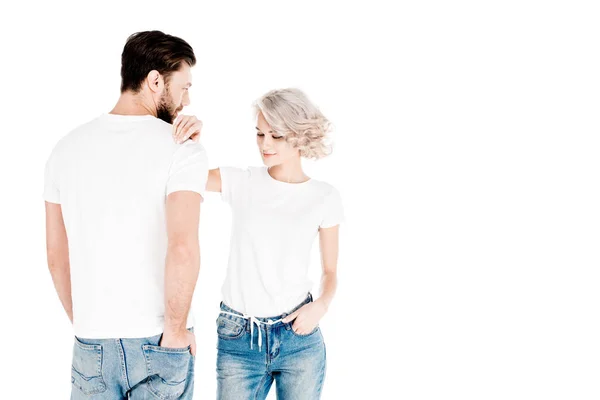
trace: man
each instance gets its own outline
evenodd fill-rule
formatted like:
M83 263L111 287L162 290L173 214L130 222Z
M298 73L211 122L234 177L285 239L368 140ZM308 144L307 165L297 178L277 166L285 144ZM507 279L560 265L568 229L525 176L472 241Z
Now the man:
M195 344L190 306L199 271L200 260L198 234L200 206L205 189L208 171L207 157L203 146L190 140L178 145L171 136L182 130L200 133L201 122L194 118L186 118L171 125L181 109L189 104L190 70L197 62L191 46L182 39L156 31L137 33L129 37L122 53L121 95L113 110L79 127L59 141L46 164L45 187L48 265L61 302L74 326L75 338L72 371L72 399L99 399L192 398Z

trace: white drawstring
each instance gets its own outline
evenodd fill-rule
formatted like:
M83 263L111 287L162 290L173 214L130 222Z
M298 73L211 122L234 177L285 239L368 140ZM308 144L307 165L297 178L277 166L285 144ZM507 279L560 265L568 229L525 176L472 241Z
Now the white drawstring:
M283 318L273 321L269 319L267 322L263 322L257 319L256 317L252 316L236 314L230 312L222 311L221 309L220 313L224 314L228 314L233 316L242 318L250 320L250 327L251 341L250 346L253 350L253 335L254 325L256 325L258 332L258 337L259 353L262 348L262 333L260 328L260 324L272 325L283 320Z

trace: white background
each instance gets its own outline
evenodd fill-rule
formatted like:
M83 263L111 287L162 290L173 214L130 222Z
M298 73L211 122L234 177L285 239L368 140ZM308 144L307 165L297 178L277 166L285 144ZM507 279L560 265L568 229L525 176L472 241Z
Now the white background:
M304 164L308 175L334 184L343 196L348 222L342 227L338 294L322 325L328 352L328 370L323 399L600 399L599 253L600 225L599 159L600 15L591 1L501 1L327 2L323 1L187 2L89 2L41 1L4 5L1 18L2 138L0 149L0 262L2 398L63 399L69 398L72 330L56 295L46 266L42 191L44 163L55 143L73 128L111 109L119 95L120 53L129 33L155 28L186 39L195 49L199 64L193 69L192 105L184 112L198 115L205 123L203 138L212 165L260 165L250 107L254 100L269 89L293 86L305 90L335 124L335 152L329 159ZM195 399L212 399L215 393L215 320L227 256L231 213L215 194L204 203L201 225L202 268L194 302L199 343ZM311 272L318 279L317 242Z

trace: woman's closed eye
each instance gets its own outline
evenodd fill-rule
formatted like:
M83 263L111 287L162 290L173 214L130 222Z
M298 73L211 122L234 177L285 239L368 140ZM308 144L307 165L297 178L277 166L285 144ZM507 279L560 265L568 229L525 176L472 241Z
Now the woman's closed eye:
M272 134L272 138L278 140L278 139L282 139L283 138L282 134L281 136L273 136ZM257 136L259 137L263 137L264 135L264 134L259 132L258 134L257 132Z

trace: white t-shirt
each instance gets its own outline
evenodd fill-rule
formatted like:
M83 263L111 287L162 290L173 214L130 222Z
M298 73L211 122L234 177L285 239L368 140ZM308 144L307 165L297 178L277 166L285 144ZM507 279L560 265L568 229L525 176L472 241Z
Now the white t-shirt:
M303 301L313 286L308 274L311 247L320 227L325 228L340 224L344 218L339 192L329 184L313 179L297 184L278 181L269 175L266 167L250 167L246 169L220 167L222 199L231 205L233 215L229 262L226 278L222 288L223 302L239 312L258 317L277 316L290 310Z
M60 204L68 237L75 335L86 338L135 338L157 335L164 330L164 275L167 244L166 217L166 195L176 191L192 191L204 195L208 172L208 163L206 153L202 145L189 141L179 146L172 140L172 126L152 116L129 116L105 114L74 130L59 141L46 164L44 198L47 202ZM189 313L187 326L193 326L193 312Z

